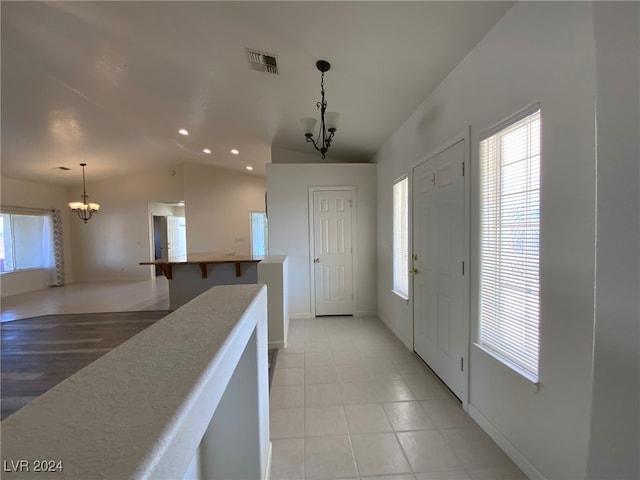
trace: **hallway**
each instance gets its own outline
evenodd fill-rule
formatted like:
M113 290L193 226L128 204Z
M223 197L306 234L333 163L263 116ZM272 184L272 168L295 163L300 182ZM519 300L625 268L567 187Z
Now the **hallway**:
M522 480L527 478L461 408L459 403L420 361L377 318L321 317L290 321L289 346L278 353L271 392L271 436L273 448L271 479L313 480L347 478L377 478L413 480ZM117 283L74 284L2 299L2 322L47 314L168 309L167 282L163 277L149 281Z
M271 394L272 479L313 479L362 478L413 479L523 479L527 478L462 409L459 403L419 359L408 351L382 322L374 318L325 317L290 321L289 348L279 351Z

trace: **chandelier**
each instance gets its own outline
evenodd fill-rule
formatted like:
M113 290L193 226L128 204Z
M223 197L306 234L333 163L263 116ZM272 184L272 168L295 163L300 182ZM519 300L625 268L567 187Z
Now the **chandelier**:
M320 110L321 120L320 130L316 141L313 137L317 120L313 118L303 118L301 121L304 127L306 141L312 143L315 149L319 151L324 159L335 133L339 114L336 112L326 112L327 104L325 99L324 80L324 73L328 71L331 67L330 63L324 60L320 60L315 63L317 68L321 73L321 101L317 102L316 106Z
M100 205L95 203L87 203L88 195L86 194L85 177L85 163L81 163L80 165L83 171L83 193L81 196L83 200L82 202L70 202L69 206L71 210L77 213L79 218L85 222L86 224L90 218L100 209Z

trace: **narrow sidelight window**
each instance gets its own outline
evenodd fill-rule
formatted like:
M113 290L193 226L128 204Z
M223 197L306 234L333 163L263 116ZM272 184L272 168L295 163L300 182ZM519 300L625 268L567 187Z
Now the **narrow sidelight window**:
M406 176L394 183L393 190L393 291L404 299L409 299L409 277L408 266L409 262L408 243L408 179Z
M501 360L537 381L538 377L540 289L539 277L540 211L540 192L541 114L539 108L512 121L483 139L480 144L481 221L480 266L480 345Z

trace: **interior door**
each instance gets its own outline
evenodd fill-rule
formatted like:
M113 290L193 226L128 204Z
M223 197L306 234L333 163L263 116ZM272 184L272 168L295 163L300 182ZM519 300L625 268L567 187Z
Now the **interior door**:
M315 310L316 316L329 315L353 315L352 216L352 190L317 190L312 192L313 210L313 262L315 286Z
M166 216L153 215L153 232L154 254L154 259L157 260L164 258L167 253L167 235ZM155 267L155 276L160 276L164 275L159 267Z
M186 226L185 217L173 216L167 216L167 239L168 257L177 257L186 256Z
M255 256L267 256L268 235L266 212L251 212L251 254Z
M413 215L412 219L413 235L414 350L435 372L459 398L465 400L467 379L465 360L468 347L467 290L464 268L465 252L465 183L464 179L465 139L461 140L428 159L413 169L412 193Z

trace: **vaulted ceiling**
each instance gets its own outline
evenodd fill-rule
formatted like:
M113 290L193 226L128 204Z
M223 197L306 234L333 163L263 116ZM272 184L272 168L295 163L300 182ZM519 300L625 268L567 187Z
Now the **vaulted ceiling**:
M87 175L94 181L141 170L184 162L194 162L245 171L247 164L254 167L253 173L261 175L270 159L272 146L314 154L313 146L305 143L300 118L317 117L316 104L320 97L320 75L315 66L316 60L327 59L333 67L324 77L329 110L340 112L340 124L329 155L343 160L367 162L398 127L510 8L513 2L266 2L1 2L2 93L2 176L65 186L79 183L79 162L88 163ZM246 54L247 48L271 54L277 58L279 73L275 75L251 69ZM188 137L178 134L180 128L189 130Z

